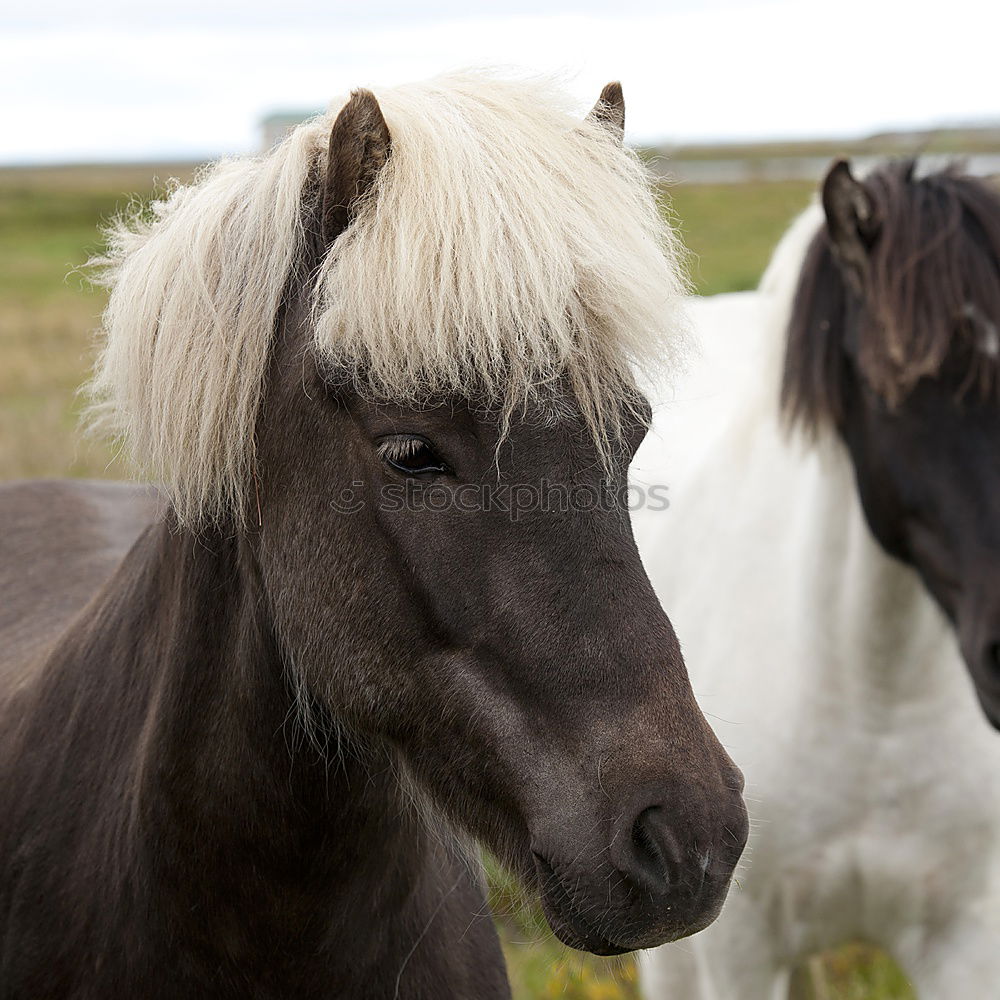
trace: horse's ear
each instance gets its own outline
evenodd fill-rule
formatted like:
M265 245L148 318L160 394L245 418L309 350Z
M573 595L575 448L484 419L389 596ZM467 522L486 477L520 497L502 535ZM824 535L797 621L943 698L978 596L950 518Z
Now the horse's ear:
M597 102L587 116L587 121L599 123L621 144L624 138L625 116L625 108L622 87L618 81L607 84L602 90Z
M369 193L379 172L388 160L391 147L391 137L377 99L368 89L353 90L350 98L338 115L331 130L326 174L323 184L322 213L322 234L325 245L329 246L350 224L362 199Z
M833 254L844 275L857 292L861 292L865 284L870 251L878 235L880 225L872 198L863 183L855 179L846 160L838 160L830 168L822 184L822 202L826 217L827 229Z

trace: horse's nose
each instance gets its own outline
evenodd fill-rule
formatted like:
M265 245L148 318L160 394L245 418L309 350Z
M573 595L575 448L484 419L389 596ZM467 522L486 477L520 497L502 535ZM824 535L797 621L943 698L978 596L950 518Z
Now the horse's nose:
M982 664L985 674L1000 680L1000 639L990 638L986 643L982 652Z
M975 685L976 691L984 708L992 723L1000 713L1000 608L994 610L996 602L992 600L986 605L989 610L984 613L982 606L983 602L973 603L977 592L973 591L967 606L959 609L959 631L961 650Z
M747 814L740 791L743 782L741 777L738 785L721 794L715 805L713 817L703 816L693 828L689 817L681 816L664 801L641 806L630 821L622 824L612 850L612 859L619 871L642 890L655 898L684 896L693 903L706 885L728 880L745 846L748 833Z
M989 636L984 640L963 643L964 655L970 669L980 703L989 721L995 728L1000 729L1000 639Z
M600 809L596 814L589 809L575 814L571 823L557 811L552 813L548 829L539 829L533 849L543 909L555 933L566 945L606 955L658 945L702 930L718 915L747 838L748 820L741 793L742 777L726 758L719 769L704 769L696 775L674 776L632 785L617 802L602 785L603 796L588 800Z
M962 654L978 686L995 695L1000 692L1000 597L993 576L980 582L973 579L963 590L955 608L956 626Z
M630 838L622 852L620 868L638 884L657 894L661 893L676 881L676 877L682 858L677 842L666 819L663 807L655 804L642 810L632 824Z

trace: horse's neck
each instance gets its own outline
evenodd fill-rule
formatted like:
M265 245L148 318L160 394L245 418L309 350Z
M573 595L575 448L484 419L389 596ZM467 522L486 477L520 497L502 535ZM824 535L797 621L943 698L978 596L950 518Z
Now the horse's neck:
M733 482L726 495L739 497L739 510L727 512L726 519L741 524L734 544L746 548L763 544L754 557L773 570L771 599L781 608L774 628L793 635L794 655L780 657L796 674L791 683L816 683L809 663L819 660L823 690L847 708L874 713L940 708L943 703L968 702L968 683L958 660L951 630L913 570L888 556L877 544L864 519L851 462L845 446L832 432L811 445L781 428L778 409L788 303L783 296L744 292L694 303L695 316L710 362L694 395L707 395L706 414L694 409L689 420L695 441L714 416L720 428L706 458L695 455L693 462L704 474L696 492L699 505L724 465L719 456L731 455Z
M864 713L934 711L949 703L968 701L967 682L958 659L952 631L913 569L888 556L875 540L864 518L849 457L840 441L826 440L809 454L801 454L796 443L788 444L789 461L800 463L799 484L794 501L801 516L802 535L796 540L798 593L795 597L797 626L825 660L827 690Z
M297 746L296 720L252 560L238 542L218 536L195 540L159 524L140 539L100 597L66 635L47 664L20 732L23 767L34 770L22 802L35 814L22 826L22 835L33 823L64 827L52 839L89 853L78 871L99 871L124 897L140 889L150 897L141 901L168 922L189 931L201 946L239 962L255 962L254 952L337 939L336 919L390 921L413 896L422 871L441 860L431 855L440 851L402 805L398 778L385 755L344 746L337 760L326 761L309 746ZM57 810L74 788L88 788L88 808L42 817L42 809Z

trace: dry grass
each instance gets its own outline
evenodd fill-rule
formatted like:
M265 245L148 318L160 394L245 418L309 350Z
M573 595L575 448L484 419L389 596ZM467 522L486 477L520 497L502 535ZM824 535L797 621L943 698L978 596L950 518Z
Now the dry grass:
M104 303L104 294L89 288L77 270L100 243L99 225L130 200L134 191L148 193L159 179L192 173L189 165L178 169L128 166L0 170L0 478L60 475L85 476L123 475L121 468L110 468L112 452L100 443L83 440L76 430L79 408L77 390L89 369L93 337Z
M56 475L103 476L112 456L100 443L84 441L75 431L77 420L76 390L87 367L88 333L93 321L79 301L65 296L32 307L6 302L0 304L0 473L4 478ZM99 311L100 305L90 302Z

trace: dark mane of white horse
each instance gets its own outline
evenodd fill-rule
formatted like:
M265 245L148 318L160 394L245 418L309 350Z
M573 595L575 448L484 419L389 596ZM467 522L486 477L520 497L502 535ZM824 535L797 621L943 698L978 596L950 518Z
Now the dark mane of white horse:
M826 226L814 235L803 259L788 326L781 401L787 417L812 429L841 420L843 407L841 344L835 334L843 329L846 310L861 308L858 344L849 345L867 382L891 406L897 406L923 377L942 377L953 381L956 394L996 392L1000 382L997 331L988 317L1000 316L1000 196L986 181L964 174L956 166L924 176L917 176L913 160L885 164L864 180L876 219L861 302L845 280L831 247Z

